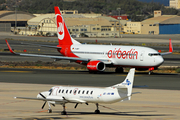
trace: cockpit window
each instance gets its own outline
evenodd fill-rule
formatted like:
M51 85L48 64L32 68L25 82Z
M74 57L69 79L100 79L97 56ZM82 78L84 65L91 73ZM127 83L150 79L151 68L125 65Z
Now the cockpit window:
M160 53L150 53L147 55L152 56L160 56Z
M52 91L52 89L49 90L49 95L51 95Z

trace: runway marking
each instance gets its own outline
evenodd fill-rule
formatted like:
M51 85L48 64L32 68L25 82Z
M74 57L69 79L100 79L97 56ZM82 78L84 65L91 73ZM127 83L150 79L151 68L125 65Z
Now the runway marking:
M13 72L18 73L16 72L21 73L29 73L33 71L0 71L1 72Z
M118 76L128 76L126 75L115 75ZM143 76L141 75L133 75L136 76Z

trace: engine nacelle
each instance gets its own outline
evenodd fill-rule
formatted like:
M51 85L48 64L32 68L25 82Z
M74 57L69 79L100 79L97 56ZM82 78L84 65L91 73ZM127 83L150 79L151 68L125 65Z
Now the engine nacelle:
M105 69L105 64L103 62L99 61L90 61L87 65L87 69L90 71L104 71Z

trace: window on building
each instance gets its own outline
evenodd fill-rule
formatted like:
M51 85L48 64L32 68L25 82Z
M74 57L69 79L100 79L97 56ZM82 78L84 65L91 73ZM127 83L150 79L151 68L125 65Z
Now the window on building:
M75 31L75 29L72 29L72 31Z
M156 26L156 24L153 24L153 26Z
M100 30L100 28L97 28L97 30Z
M96 30L96 28L93 28L93 30Z
M76 31L79 31L79 29L76 29Z
M149 24L149 26L152 26L152 24Z
M81 29L81 31L84 31L84 29Z

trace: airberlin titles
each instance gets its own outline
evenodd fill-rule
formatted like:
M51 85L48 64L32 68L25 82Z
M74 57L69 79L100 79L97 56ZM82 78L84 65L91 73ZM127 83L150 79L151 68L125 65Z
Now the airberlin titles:
M124 51L120 49L122 48L117 49L119 48L115 48L114 50L109 50L107 54L108 58L115 58L122 59L120 58L125 59L137 59L138 57L138 51L136 51L136 50L132 48L132 49L128 51L124 50Z

